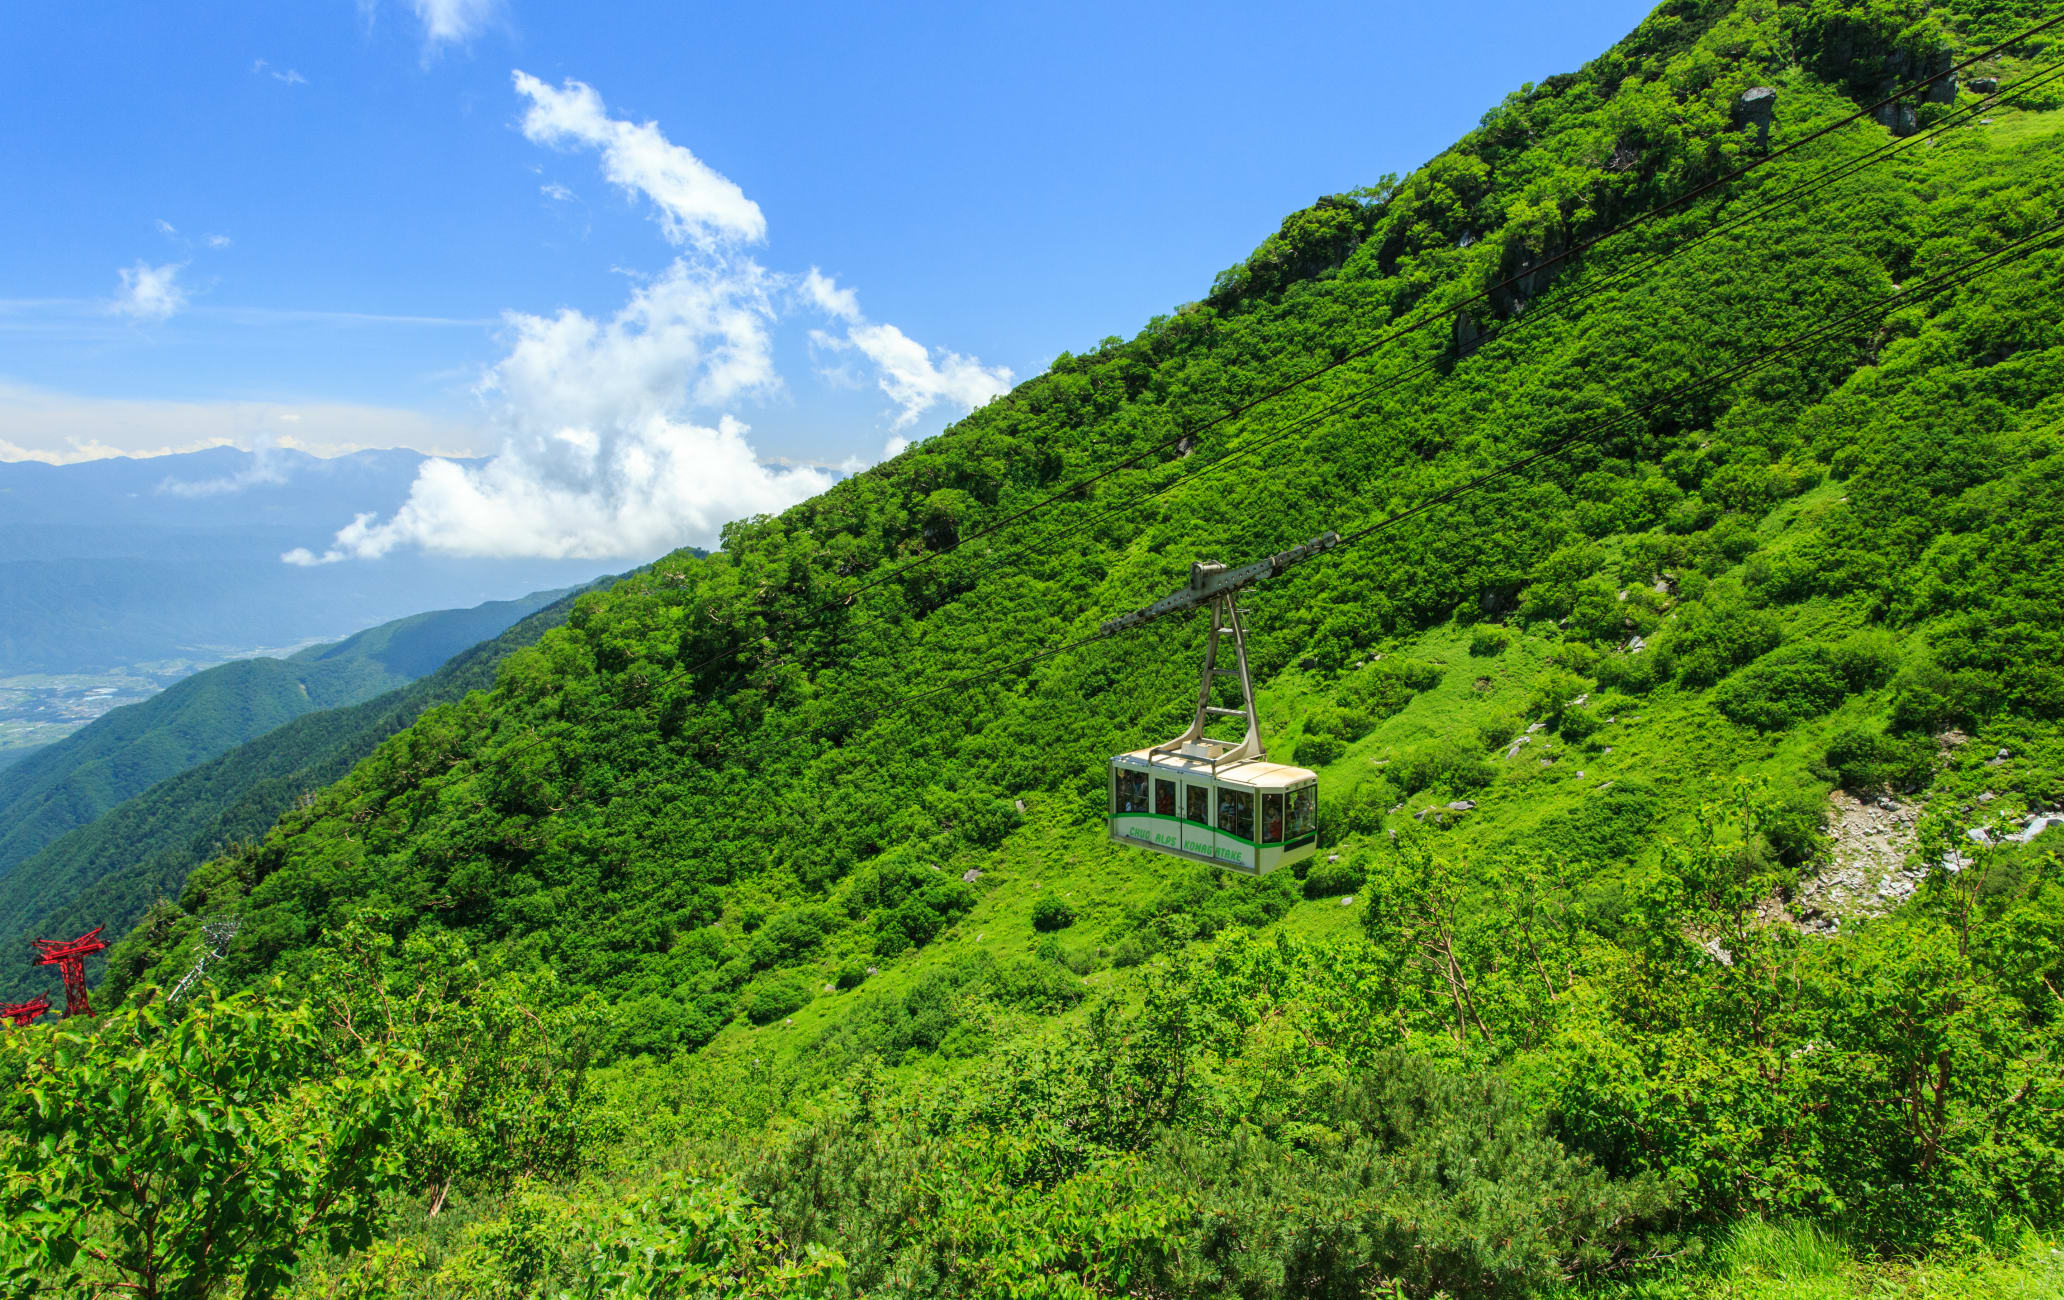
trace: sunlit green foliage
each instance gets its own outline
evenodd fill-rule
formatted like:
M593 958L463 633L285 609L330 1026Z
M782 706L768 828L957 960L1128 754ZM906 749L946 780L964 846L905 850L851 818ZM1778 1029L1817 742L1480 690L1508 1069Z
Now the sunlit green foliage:
M1543 260L1757 155L1733 108L1750 85L1779 88L1775 143L1835 121L2005 17L1971 3L1671 3L1584 71L1518 92L1425 169L1297 215L1198 304L1074 357L932 440L780 517L734 524L715 556L675 556L578 604L564 629L510 659L493 690L431 711L252 847L208 862L120 962L159 981L191 969L205 916L241 922L216 976L231 986L276 977L330 1005L341 948L387 938L385 988L456 936L493 989L532 1007L547 973L575 1009L558 1028L512 1039L511 1100L426 1091L440 1120L507 1104L506 1141L404 1146L412 1228L383 1252L321 1259L310 1292L668 1294L663 1284L595 1261L676 1259L693 1286L878 1295L1507 1295L1725 1286L1768 1270L1742 1223L1796 1223L1867 1256L2001 1246L2064 1226L2064 1095L2055 989L2064 988L2064 867L2044 840L1980 852L1969 819L2064 798L2064 600L2053 549L2064 512L2064 260L2054 248L1685 400L1674 389L2064 216L2060 118L2023 103L1804 196L1789 187L1896 137L1864 122L1552 269ZM1098 836L1108 755L1179 733L1194 703L1198 628L1176 621L969 683L1174 588L1193 559L1239 560L1410 507L1603 417L1628 414L1615 431L1258 586L1245 603L1270 752L1321 766L1321 853L1262 880L1115 849ZM1838 780L1924 809L1915 897L1890 915L1808 934L1788 906L1824 857L1828 787ZM1436 323L1238 421L1210 420L1418 315ZM1204 434L990 538L943 551L1081 476L1199 428ZM559 1095L593 1101L592 1147L530 1122ZM1687 247L1720 220L1782 195L1751 223ZM440 1063L463 1059L422 1033L395 1041ZM1236 449L1257 454L1189 485L1176 481ZM2010 80L2041 50L1995 59Z

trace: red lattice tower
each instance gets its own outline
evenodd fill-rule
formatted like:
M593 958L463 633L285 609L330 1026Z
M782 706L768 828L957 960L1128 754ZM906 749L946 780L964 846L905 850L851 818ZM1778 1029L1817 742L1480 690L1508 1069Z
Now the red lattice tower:
M39 995L30 1001L15 1003L0 1003L0 1018L9 1019L15 1029L24 1028L51 1008L47 996Z
M66 1017L93 1015L88 998L83 969L84 958L104 950L110 945L98 938L104 927L97 927L90 933L71 941L32 940L40 955L33 964L58 966L64 982L66 997Z

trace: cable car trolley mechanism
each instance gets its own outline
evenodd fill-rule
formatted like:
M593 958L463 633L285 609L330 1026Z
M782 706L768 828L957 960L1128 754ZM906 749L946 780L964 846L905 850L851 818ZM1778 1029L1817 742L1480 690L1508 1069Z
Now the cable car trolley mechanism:
M1193 563L1187 587L1143 609L1106 622L1100 631L1107 636L1173 613L1208 606L1210 622L1195 712L1189 729L1173 740L1113 757L1110 764L1108 833L1117 842L1257 876L1314 855L1317 836L1317 775L1310 770L1267 761L1250 677L1237 592L1337 544L1337 534L1329 533L1262 561L1233 569L1217 563ZM1238 741L1208 737L1205 728L1218 718L1244 721L1245 735ZM1220 678L1238 680L1239 708L1216 705L1213 688ZM1229 636L1234 667L1221 666L1221 640Z

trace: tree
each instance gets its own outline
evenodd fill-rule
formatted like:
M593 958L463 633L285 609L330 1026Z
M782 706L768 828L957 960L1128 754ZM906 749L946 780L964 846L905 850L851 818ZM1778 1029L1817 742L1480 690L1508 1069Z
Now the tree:
M0 1138L0 1273L24 1293L200 1298L220 1293L235 1280L245 1300L272 1296L291 1279L303 1249L321 1240L333 1251L364 1247L380 1223L380 1196L401 1183L403 1143L424 1119L416 1060L406 1054L336 1053L307 1005L281 1008L273 996L247 994L171 1011L159 1003L110 1015L84 1033L68 1027L0 1039L5 1074L21 1079L20 1123Z

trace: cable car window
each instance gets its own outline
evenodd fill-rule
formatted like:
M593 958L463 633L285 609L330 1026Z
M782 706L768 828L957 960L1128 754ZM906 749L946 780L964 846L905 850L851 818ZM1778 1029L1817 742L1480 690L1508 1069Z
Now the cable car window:
M1192 823L1204 826L1210 826L1210 797L1209 786L1190 785L1185 787L1185 797L1186 801L1185 818Z
M1176 816L1176 783L1171 780L1156 778L1154 782L1154 811L1156 815L1171 817Z
M1288 839L1295 840L1313 834L1316 828L1316 786L1307 786L1290 793Z
M1121 770L1116 773L1117 789L1117 810L1119 814L1147 813L1148 809L1148 776L1142 772Z
M1267 793L1262 796L1262 833L1260 842L1266 844L1282 843L1284 836L1284 796L1279 793Z
M1218 820L1217 826L1221 830L1245 840L1252 841L1254 828L1254 796L1252 792L1221 788L1219 792Z

